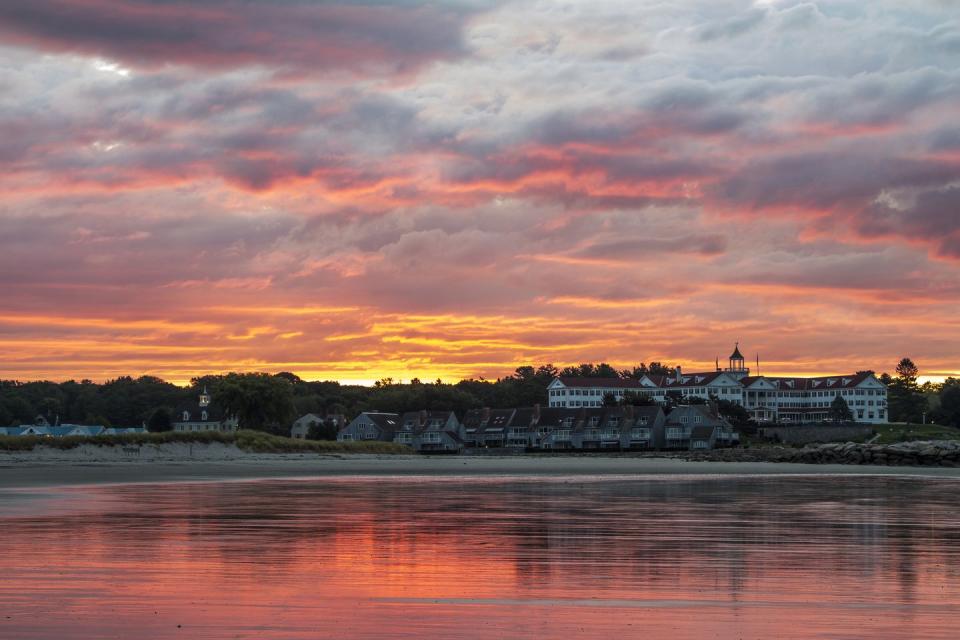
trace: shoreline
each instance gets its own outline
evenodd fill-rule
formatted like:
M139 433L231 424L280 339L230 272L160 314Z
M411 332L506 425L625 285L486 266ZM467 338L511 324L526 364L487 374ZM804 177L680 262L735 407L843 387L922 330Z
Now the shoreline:
M737 462L684 460L675 458L580 456L529 457L463 456L436 457L364 454L340 455L252 454L242 458L225 460L82 461L74 460L20 460L0 458L0 489L18 489L95 484L124 484L170 482L190 482L342 477L390 477L394 476L447 477L507 477L552 478L684 476L773 476L794 475L817 476L847 475L862 476L898 476L960 480L960 467L924 467L741 461Z

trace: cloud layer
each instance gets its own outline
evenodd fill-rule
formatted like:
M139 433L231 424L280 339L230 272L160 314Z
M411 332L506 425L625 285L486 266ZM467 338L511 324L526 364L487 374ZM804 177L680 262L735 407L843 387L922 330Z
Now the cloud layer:
M609 0L594 3L513 1L419 2L26 0L0 6L0 182L0 281L4 294L0 323L4 377L91 377L148 372L179 380L204 372L231 369L295 370L305 376L357 380L501 375L522 362L635 361L657 359L703 367L737 338L761 355L767 371L802 372L889 368L901 355L912 355L928 373L960 372L960 127L960 16L948 3L832 2L693 0L668 5Z

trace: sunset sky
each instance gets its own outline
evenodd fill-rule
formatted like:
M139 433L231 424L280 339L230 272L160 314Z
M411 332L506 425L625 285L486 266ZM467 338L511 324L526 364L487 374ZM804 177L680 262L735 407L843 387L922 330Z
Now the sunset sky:
M3 0L0 17L0 378L59 380L152 374L180 383L204 372L290 370L310 379L497 377L522 364L608 362L624 367L655 359L696 369L726 358L737 339L749 361L760 353L762 373L840 373L867 368L890 371L901 356L911 356L929 377L960 372L960 5L950 0L746 1L526 0Z

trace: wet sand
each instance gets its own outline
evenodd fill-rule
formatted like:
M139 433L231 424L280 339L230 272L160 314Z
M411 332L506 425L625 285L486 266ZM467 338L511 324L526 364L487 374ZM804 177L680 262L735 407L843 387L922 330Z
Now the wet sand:
M829 465L754 462L709 462L659 458L582 456L518 457L447 457L348 455L314 456L263 454L236 460L130 461L72 461L0 459L0 488L34 487L85 484L202 481L337 476L510 476L556 477L563 476L716 475L868 475L960 478L960 468Z

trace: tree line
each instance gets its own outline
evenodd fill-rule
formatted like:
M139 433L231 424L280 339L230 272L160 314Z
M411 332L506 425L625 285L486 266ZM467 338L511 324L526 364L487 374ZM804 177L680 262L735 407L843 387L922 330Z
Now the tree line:
M295 417L309 413L320 415L342 414L350 418L363 411L453 410L460 415L471 409L547 405L547 385L558 376L577 376L637 379L646 374L667 374L675 368L655 362L619 370L604 362L559 368L550 365L518 367L512 375L494 380L468 379L454 383L413 381L402 383L385 377L371 387L302 379L293 373L232 373L194 378L188 387L178 386L152 376L122 377L99 384L86 380L57 383L46 381L30 382L0 381L0 425L33 424L38 416L49 422L129 427L146 424L151 431L168 430L179 407L196 403L199 393L206 387L218 407L239 418L243 427L286 434ZM917 384L919 370L908 357L898 363L895 377L885 373L878 377L888 386L888 410L891 421L917 423L925 419L960 427L960 379L950 378L942 384ZM725 415L736 413L735 407L723 407ZM636 404L646 402L638 396Z

